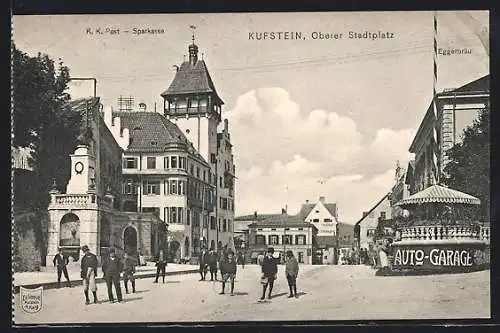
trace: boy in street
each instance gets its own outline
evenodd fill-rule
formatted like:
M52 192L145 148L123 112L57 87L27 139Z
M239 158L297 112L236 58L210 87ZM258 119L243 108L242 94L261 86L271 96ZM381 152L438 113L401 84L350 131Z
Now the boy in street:
M160 250L158 255L157 256L156 261L156 265L157 269L156 272L155 281L152 283L158 283L158 279L161 272L163 283L165 283L165 279L167 260L163 250Z
M234 296L234 282L237 270L237 266L236 261L234 257L234 253L231 251L227 251L227 258L223 259L221 262L220 268L222 276L222 290L220 294L225 294L225 286L226 282L230 281L231 292L231 296Z
M102 269L104 274L104 279L105 279L110 303L114 303L114 297L112 288L114 287L117 295L117 299L120 304L122 301L122 295L120 283L120 275L123 269L122 261L117 258L114 249L111 249L109 253L109 258L103 261Z
M82 251L84 255L81 260L81 277L83 281L84 292L86 300L86 305L90 304L89 293L88 295L89 290L93 293L94 303L97 303L97 288L96 281L98 261L96 255L90 252L89 247L86 245L82 246Z
M124 257L123 268L123 275L124 285L126 293L127 294L129 293L128 288L128 281L130 280L132 288L132 292L135 293L135 276L134 278L135 268L137 263L135 258L129 254L125 253Z
M213 281L215 275L215 280L217 280L217 255L214 250L215 249L211 248L208 255L208 263L211 275L211 280L209 281Z
M67 266L69 262L69 258L64 254L62 253L61 248L58 248L58 252L55 256L53 260L53 264L57 267L57 279L58 289L60 286L61 277L62 273L67 281L68 285L68 287L71 287L71 284L67 269Z
M286 256L286 264L285 271L288 284L290 291L289 299L293 297L298 298L297 292L296 281L299 269L298 261L297 260L294 256L292 251L288 250Z
M275 258L274 253L274 248L270 247L267 252L266 256L263 258L262 265L262 270L263 278L267 280L263 286L263 291L262 295L261 300L265 299L266 290L269 285L268 298L270 301L271 296L278 269L277 270L278 259Z

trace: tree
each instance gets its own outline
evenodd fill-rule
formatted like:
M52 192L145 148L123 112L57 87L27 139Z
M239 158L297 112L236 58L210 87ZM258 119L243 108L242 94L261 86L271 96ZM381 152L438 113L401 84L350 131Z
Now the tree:
M36 57L31 57L13 46L13 106L14 136L12 144L16 147L29 147L32 151L30 163L33 168L33 181L31 185L32 193L29 204L30 208L34 209L43 210L47 208L49 198L48 193L54 178L59 186L66 184L70 175L70 161L69 154L73 153L77 138L81 131L82 115L73 111L68 105L71 96L67 93L67 86L70 79L68 67L59 62L57 71L53 60L49 56L38 53Z
M480 215L480 220L484 222L489 222L490 212L490 195L489 191L490 185L490 123L489 119L490 115L490 108L488 107L479 112L477 119L469 126L464 130L462 142L457 143L449 150L446 153L450 159L449 163L445 166L443 178L445 184L450 187L477 197L481 200Z
M37 247L44 262L45 244L44 234L46 234L48 221L46 212L49 202L49 191L55 179L60 188L66 184L70 176L70 155L74 150L82 125L82 114L71 109L68 104L70 96L67 92L67 85L70 79L69 70L61 61L56 68L53 60L47 55L38 54L32 57L12 46L13 122L13 133L12 146L17 147L28 147L31 151L29 162L33 170L29 175L25 175L21 172L14 173L14 194L13 207L14 213L18 215L22 211L30 211L35 215L28 224L19 223L14 217L14 241L17 237L17 233L23 234L29 229L33 230Z

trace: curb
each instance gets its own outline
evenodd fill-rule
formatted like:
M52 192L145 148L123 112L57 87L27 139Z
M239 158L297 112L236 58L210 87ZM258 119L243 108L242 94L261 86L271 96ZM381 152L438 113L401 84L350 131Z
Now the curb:
M34 289L42 286L44 290L53 289L58 289L58 282L48 282L46 283L41 283L27 284L19 286L13 286L13 293L15 294L19 293L20 286L29 289ZM187 274L198 273L200 269L189 269L191 270L175 271L166 272L165 276L182 275ZM145 273L140 275L135 275L135 279L151 278L156 276L156 272L149 273ZM83 280L81 279L71 281L72 287L79 286L83 285ZM96 278L96 283L103 283L106 281L101 277ZM62 280L61 286L65 286L67 282ZM123 281L123 277L120 277L120 281Z

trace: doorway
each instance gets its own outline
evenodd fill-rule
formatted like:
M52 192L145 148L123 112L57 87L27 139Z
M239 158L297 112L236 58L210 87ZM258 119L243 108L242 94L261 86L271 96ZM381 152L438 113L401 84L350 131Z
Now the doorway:
M138 241L137 232L135 228L133 227L126 227L124 231L124 237L123 235L124 243L124 251L128 254L133 255L137 253L137 245Z

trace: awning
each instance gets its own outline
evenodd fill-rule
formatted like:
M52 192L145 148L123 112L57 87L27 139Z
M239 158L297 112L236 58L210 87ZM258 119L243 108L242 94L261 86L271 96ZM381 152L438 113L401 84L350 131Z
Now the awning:
M439 203L456 204L479 205L481 200L471 195L439 185L433 185L419 192L414 194L407 198L400 201L395 204L401 207L424 204L425 203Z

